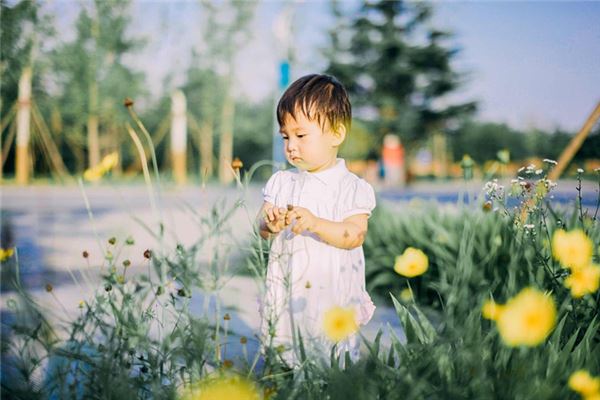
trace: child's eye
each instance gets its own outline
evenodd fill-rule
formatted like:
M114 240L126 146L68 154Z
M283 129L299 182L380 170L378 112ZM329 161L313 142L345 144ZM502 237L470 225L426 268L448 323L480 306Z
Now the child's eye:
M286 136L282 136L283 141L284 140L288 140L288 137Z
M295 136L299 137L297 138L301 138L307 135L302 134L299 134Z

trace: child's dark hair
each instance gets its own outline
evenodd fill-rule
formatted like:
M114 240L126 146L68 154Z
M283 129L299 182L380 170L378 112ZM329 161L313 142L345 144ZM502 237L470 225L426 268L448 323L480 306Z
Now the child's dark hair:
M286 114L290 114L295 120L297 111L302 112L308 119L317 121L323 129L327 123L331 129L336 130L339 124L343 124L349 132L351 125L351 105L346 91L344 87L337 79L332 76L321 74L311 74L300 78L291 84L281 97L277 107L277 119L280 126L282 126Z

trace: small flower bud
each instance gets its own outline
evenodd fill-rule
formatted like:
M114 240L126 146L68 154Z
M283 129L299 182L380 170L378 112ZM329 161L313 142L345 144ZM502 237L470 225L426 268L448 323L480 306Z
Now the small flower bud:
M223 318L224 320L229 321L231 318L229 314L227 313L226 313Z
M312 286L310 282L311 281L307 281L305 285L306 290L307 289L310 289Z
M483 204L482 208L484 212L488 212L492 210L492 203L491 201L487 201Z
M48 283L45 286L45 290L49 293L53 291L53 287L52 284Z
M161 286L159 286L156 291L156 295L159 296L163 294L164 292L164 288Z
M130 246L134 244L135 243L133 238L132 237L128 237L125 242L125 244Z
M247 337L243 336L241 336L240 339L240 343L242 344L246 344L247 342Z
M125 267L129 267L131 264L130 260L124 260L123 262L123 266Z
M232 161L231 167L232 166L233 169L237 171L243 167L243 164L241 160L237 157Z
M134 105L134 101L131 98L127 97L124 100L124 106L130 108L128 107L132 107Z
M110 237L112 238L108 239L108 243L112 245L114 245L116 242L116 238L114 237Z
M83 251L82 254L83 258L88 258L89 256L89 255L88 251Z
M144 258L149 259L152 257L152 253L151 250L147 249L146 249L143 254Z
M227 369L229 369L233 367L233 362L230 360L227 359L223 361L223 367Z
M106 292L110 292L112 289L112 285L110 284L106 284L104 287L104 288Z

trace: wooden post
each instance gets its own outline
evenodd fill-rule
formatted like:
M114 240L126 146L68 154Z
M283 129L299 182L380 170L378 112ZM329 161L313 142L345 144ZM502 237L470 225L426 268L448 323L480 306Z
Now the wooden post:
M23 69L19 82L18 106L17 113L17 119L16 158L15 162L16 180L17 184L25 185L29 182L30 172L30 156L29 152L30 132L31 110L31 88L32 68L29 66Z
M172 94L171 123L171 152L173 176L177 184L185 184L187 180L186 172L187 134L186 103L186 99L184 93L179 90Z
M554 181L558 179L581 146L595 123L600 117L600 102L599 102L577 135L573 137L569 144L562 153L555 168L549 174L549 179Z

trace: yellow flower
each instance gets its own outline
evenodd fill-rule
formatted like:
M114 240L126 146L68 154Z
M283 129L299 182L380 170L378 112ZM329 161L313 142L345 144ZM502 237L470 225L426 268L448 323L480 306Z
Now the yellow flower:
M572 270L570 275L565 279L564 284L566 287L571 289L571 293L574 298L579 298L589 293L593 293L598 290L600 283L600 266L596 264L590 264L584 267Z
M571 374L569 378L568 384L571 389L579 393L587 399L589 396L598 395L600 394L600 377L592 377L588 371L581 369Z
M487 319L496 321L499 317L503 309L503 306L494 302L493 300L487 300L484 304L482 308L482 316Z
M352 308L346 308L335 306L325 312L323 322L323 328L326 334L332 341L337 342L356 332L358 328L356 321L356 311Z
M198 384L186 389L180 399L185 400L258 400L261 398L260 392L254 383L238 376L224 376L216 378L208 378Z
M414 277L422 274L426 272L428 268L428 257L421 250L410 247L408 247L401 256L397 256L394 267L395 272L406 277Z
M504 305L500 314L496 322L501 336L505 344L509 346L534 346L543 342L553 329L556 323L556 308L553 300L551 296L545 294L534 288L525 288L521 292L511 299Z
M564 230L557 230L554 234L552 240L553 256L563 265L570 268L580 268L585 266L590 263L593 251L592 242L588 236L581 230L577 229L566 233Z
M412 288L404 288L400 293L400 299L405 302L409 302L413 300L413 293L411 289Z
M4 249L0 248L0 262L3 262L9 258L14 254L14 249L12 248Z

